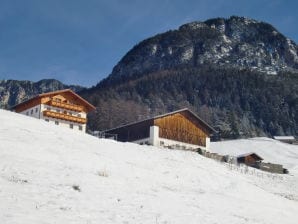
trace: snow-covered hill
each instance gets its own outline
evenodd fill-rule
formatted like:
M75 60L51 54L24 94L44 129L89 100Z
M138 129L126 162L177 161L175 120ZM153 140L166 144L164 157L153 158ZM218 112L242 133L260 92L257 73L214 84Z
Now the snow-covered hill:
M5 111L0 110L0 224L15 223L90 223L248 223L297 223L298 213L298 176L296 170L289 175L278 175L274 176L259 172L260 175L245 174L235 170L231 170L225 165L203 157L194 152L160 149L128 143L119 143L109 140L100 140L94 137L52 125L42 121ZM298 164L298 151L285 147L277 156L281 156L289 165ZM248 142L239 141L235 144L253 144L257 141L262 144L258 139ZM280 147L280 143L272 142L272 147ZM216 143L216 148L220 148L220 143Z

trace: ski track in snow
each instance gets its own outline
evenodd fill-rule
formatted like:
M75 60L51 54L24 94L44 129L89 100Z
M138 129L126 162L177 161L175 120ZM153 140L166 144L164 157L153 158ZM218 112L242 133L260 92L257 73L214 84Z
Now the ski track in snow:
M193 152L155 148L150 146L142 146L130 143L120 143L110 140L100 139L68 129L55 126L43 121L6 111L0 110L0 224L65 223L166 223L270 223L297 223L298 215L298 146L289 145L266 138L260 138L211 143L211 149L222 154L235 154L253 151L259 154L271 162L279 162L289 169L291 175L271 175L257 170L258 175L246 174L236 170L232 170L226 165L201 156Z

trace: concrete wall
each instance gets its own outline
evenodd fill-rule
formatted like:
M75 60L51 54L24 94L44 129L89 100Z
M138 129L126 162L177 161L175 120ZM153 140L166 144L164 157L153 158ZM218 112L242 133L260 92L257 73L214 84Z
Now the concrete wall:
M143 145L150 145L150 138L143 138L145 139L142 139L138 140L132 142L135 143Z

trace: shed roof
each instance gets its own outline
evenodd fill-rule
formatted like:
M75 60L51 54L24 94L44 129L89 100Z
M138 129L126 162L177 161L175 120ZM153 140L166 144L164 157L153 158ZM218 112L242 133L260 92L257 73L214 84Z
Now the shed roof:
M257 154L253 152L248 152L250 153L241 154L236 157L239 158L244 158L245 157L254 155L255 156L261 160L262 160L264 159Z

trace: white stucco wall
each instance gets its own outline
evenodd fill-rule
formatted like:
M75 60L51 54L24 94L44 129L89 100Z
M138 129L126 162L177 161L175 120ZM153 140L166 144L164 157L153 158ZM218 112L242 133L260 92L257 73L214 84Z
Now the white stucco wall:
M80 124L73 122L68 121L54 118L46 117L44 117L42 112L48 109L47 108L54 112L58 112L62 113L65 111L67 111L67 114L77 117L78 117L79 114L81 118L86 118L87 116L88 115L84 112L78 112L67 110L60 108L46 105L45 104L41 104L34 107L33 107L21 112L20 113L28 116L44 120L48 120L48 122L56 124L54 123L57 121L59 126L67 128L70 128L70 124L73 124L73 128L71 129L79 131L86 132L86 124ZM82 130L79 129L80 125L82 128Z
M159 146L159 127L157 126L151 126L150 129L149 143L154 146Z
M39 119L40 117L40 105L36 105L38 106L33 107L19 113L32 117L37 118Z

